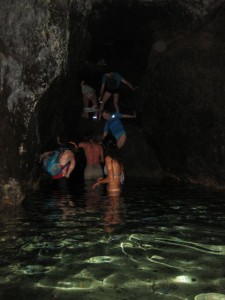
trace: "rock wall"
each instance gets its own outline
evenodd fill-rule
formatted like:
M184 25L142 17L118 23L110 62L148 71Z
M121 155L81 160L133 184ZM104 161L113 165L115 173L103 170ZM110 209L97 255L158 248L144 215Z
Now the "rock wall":
M225 10L221 8L214 17L207 21L202 27L195 31L187 31L177 34L162 37L154 42L152 48L142 86L142 108L140 112L147 136L154 148L159 161L164 171L181 178L195 182L213 185L224 185L225 181L225 121L224 117L225 111L225 85L224 81L225 71L225 61L224 57L225 45L224 40Z
M69 21L69 10L67 1L36 1L32 0L19 2L4 0L1 1L0 22L0 98L1 102L0 113L0 132L1 140L0 157L1 161L0 170L0 178L3 185L8 184L9 178L15 178L20 181L27 179L32 168L27 162L27 154L34 160L35 154L31 152L29 148L38 144L36 128L35 124L31 124L33 119L36 105L43 94L49 87L54 78L60 75L66 66L69 33L68 29ZM2 192L4 195L4 188Z

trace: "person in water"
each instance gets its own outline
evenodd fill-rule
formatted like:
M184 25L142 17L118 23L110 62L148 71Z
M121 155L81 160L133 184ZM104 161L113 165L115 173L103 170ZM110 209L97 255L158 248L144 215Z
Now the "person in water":
M133 87L132 84L122 77L119 73L115 72L111 72L103 75L102 80L102 84L101 84L99 101L101 104L99 110L99 119L101 119L101 115L104 108L105 103L108 101L111 96L113 96L113 102L115 109L116 112L119 112L119 107L118 103L119 99L120 86L121 82L128 86L134 92L136 88Z
M117 146L116 140L114 136L110 134L105 137L103 141L103 144L105 159L106 174L107 174L105 178L98 178L96 182L92 187L92 189L94 189L102 184L107 184L107 190L110 196L111 195L119 195L121 191L121 176L123 172L123 167L119 153L119 150Z
M59 163L61 171L61 172L56 175L53 175L52 178L57 185L61 190L66 191L68 190L68 179L70 176L75 167L76 163L75 158L73 151L70 148L67 138L61 137L62 138L57 137L57 142L59 146L61 153L59 157ZM50 153L55 152L53 151L47 151L49 152L44 152L40 157L40 161L45 159Z
M120 148L125 144L126 138L126 133L123 125L120 119L123 118L136 118L136 115L130 115L118 113L111 114L109 111L105 110L104 110L102 114L102 116L106 121L104 128L103 139L110 131L116 139L118 148Z
M104 163L104 158L103 149L101 145L96 142L94 136L90 135L91 136L87 136L84 142L79 143L79 148L83 148L85 153L86 159L86 165L84 173L84 179L96 179L103 176L103 172L102 170L101 163Z

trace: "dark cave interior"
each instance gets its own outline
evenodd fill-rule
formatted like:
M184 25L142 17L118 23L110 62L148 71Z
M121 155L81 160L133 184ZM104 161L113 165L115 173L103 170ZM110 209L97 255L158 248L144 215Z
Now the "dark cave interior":
M64 131L68 132L69 136L77 139L81 138L79 121L82 109L82 98L80 86L80 82L84 79L88 83L99 93L102 77L104 73L112 70L120 73L121 75L135 86L138 86L146 67L153 40L154 32L165 32L165 23L162 11L155 7L146 7L142 5L136 4L129 6L116 2L110 5L93 9L89 17L87 24L87 28L90 38L90 42L85 40L83 44L77 46L77 32L74 28L75 20L71 20L71 37L69 53L70 57L68 64L68 72L55 80L52 84L47 92L39 103L39 130L43 148L46 148L46 144L52 144L52 139L55 140L55 132ZM123 113L133 114L135 108L137 95L130 91L124 84L121 89L120 108ZM73 53L76 53L78 46L82 49L80 59L74 59ZM100 59L104 59L107 65L103 66L97 65ZM113 109L112 101L108 101L106 108Z
M188 24L187 19L191 18L187 12L182 11L178 4L176 10L176 20L171 16L174 9L174 5L161 6L154 3L146 6L133 2L133 4L127 5L121 2L115 1L110 6L106 6L93 10L88 23L88 29L92 38L91 48L87 60L96 63L101 58L105 59L110 68L114 68L138 84L146 67L149 54L151 50L153 42L159 38L166 38L170 31L176 31L184 29Z
M55 140L56 133L67 132L70 137L77 140L83 139L84 131L91 127L95 127L98 132L102 130L101 124L97 125L92 122L89 124L85 124L80 117L82 110L82 97L80 83L83 79L95 89L98 95L100 88L102 75L110 70L117 71L135 86L141 84L144 73L148 64L149 56L155 43L159 41L163 44L163 41L170 39L174 32L179 32L193 25L191 18L187 11L182 10L178 4L162 6L155 3L146 6L134 2L129 6L127 2L115 1L114 2L103 6L95 6L86 20L82 23L86 28L87 35L81 39L82 25L77 26L78 19L71 13L71 37L68 51L69 53L67 72L63 74L52 83L49 89L39 103L39 131L42 151ZM133 93L126 86L122 86L119 105L121 112L131 114L135 111L142 112L139 108L141 104L139 92ZM98 61L103 58L106 62L106 66L99 66ZM113 109L112 101L108 101L106 108ZM155 51L163 52L164 48L154 48Z
M69 133L69 135L77 139L81 138L80 116L82 111L82 99L80 83L83 79L95 89L98 95L100 89L102 76L105 72L112 71L116 71L135 86L139 86L148 63L148 57L151 51L152 46L155 41L167 39L170 34L168 30L172 31L181 30L182 26L187 26L184 19L190 18L182 12L181 17L176 18L176 22L171 16L174 6L168 6L165 7L154 4L145 6L134 2L129 6L127 2L115 1L113 3L103 6L95 6L85 23L86 28L88 33L86 39L79 40L80 28L77 29L77 18L71 14L71 36L69 48L69 57L67 73L56 79L51 86L40 102L39 107L39 132L44 149L49 142L47 137L52 137L54 140L55 133L63 130ZM138 105L138 93L133 93L124 84L121 89L120 104L120 109L123 113L132 114ZM98 63L102 58L106 62L106 66L99 66ZM108 101L106 108L113 109L112 101ZM179 4L176 9L179 13ZM50 129L46 133L46 128ZM47 107L45 103L49 103Z
M130 80L138 83L145 68L149 52L150 52L152 41L153 26L160 28L162 25L158 22L150 21L151 17L151 10L145 10L142 6L134 7L118 7L113 5L105 11L99 13L98 18L94 13L90 18L88 26L92 39L91 50L88 57L88 61L95 62L102 58L103 58L112 70L121 72L125 76L129 76Z

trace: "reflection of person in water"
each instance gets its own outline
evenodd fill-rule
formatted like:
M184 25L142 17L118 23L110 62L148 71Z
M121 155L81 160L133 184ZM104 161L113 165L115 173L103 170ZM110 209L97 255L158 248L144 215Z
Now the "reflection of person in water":
M95 193L91 187L87 185L85 189L85 210L90 213L94 213L97 212L102 211L103 200L99 193Z
M103 144L105 159L106 172L107 176L104 178L98 178L96 182L92 187L94 189L100 185L101 184L107 184L107 190L109 195L116 195L120 194L121 190L121 183L120 179L123 172L123 168L119 153L119 149L118 149L115 137L112 135L108 135L103 139Z
M111 232L115 229L116 225L119 225L121 221L120 216L120 205L121 199L120 195L119 195L114 196L108 195L107 199L103 199L100 195L100 193L96 193L91 189L87 185L86 189L85 198L85 208L86 212L90 213L103 212L103 224L105 232L111 233L109 232Z
M76 211L75 204L71 196L61 196L61 198L59 198L58 205L62 213L62 220L65 220L76 215Z
M115 226L116 225L120 224L121 221L120 216L120 196L118 195L116 196L109 196L109 197L105 203L104 223L104 230L109 233L113 231Z

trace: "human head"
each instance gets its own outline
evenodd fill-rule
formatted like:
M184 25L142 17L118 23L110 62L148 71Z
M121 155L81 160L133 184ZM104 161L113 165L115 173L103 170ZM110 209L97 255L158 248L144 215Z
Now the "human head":
M112 146L117 146L117 141L115 137L111 134L107 134L103 140L103 146L106 148L108 148Z
M61 148L62 147L72 151L75 152L78 150L78 146L77 145L73 140L69 140L68 136L66 135L68 134L62 134L64 135L57 136L57 140L58 146L59 144Z
M108 134L103 140L103 145L105 156L110 156L111 158L120 162L121 161L119 153L119 148L117 146L117 141L115 137L111 134Z
M72 150L76 152L77 150L78 152L78 146L76 142L72 140L69 141L69 146Z
M68 146L69 141L67 135L59 135L61 136L57 136L57 141L58 145L62 146L63 147L68 147L69 145Z
M84 140L87 142L95 141L95 135L94 131L90 129L91 130L89 130L85 132Z
M103 119L107 120L111 117L111 113L109 111L105 110L102 112L102 115Z

